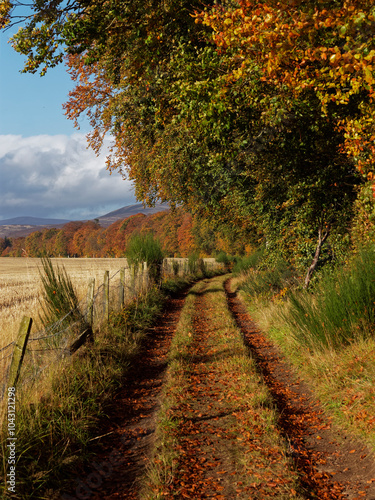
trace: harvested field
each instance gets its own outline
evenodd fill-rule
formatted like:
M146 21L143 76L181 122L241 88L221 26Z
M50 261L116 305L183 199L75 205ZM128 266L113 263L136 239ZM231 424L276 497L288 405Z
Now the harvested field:
M0 344L1 348L14 340L18 331L19 325L23 315L27 315L37 319L40 309L39 299L41 291L41 284L38 269L42 266L39 258L0 258L0 323L1 327ZM87 291L87 285L90 278L95 278L96 286L102 283L105 270L110 271L110 276L126 265L126 259L106 258L82 258L78 259L60 258L54 258L53 263L65 268L75 287L79 298L83 298Z

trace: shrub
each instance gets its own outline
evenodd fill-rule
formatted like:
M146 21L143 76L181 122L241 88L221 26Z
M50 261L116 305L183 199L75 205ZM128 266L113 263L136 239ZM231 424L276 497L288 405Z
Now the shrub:
M197 260L197 269L198 273L199 273L204 276L206 275L207 271L206 265L202 257Z
M188 260L188 269L190 274L196 274L198 270L198 256L196 253L192 253L194 254L189 255Z
M228 256L224 251L220 251L217 255L215 260L219 263L223 263L225 267L225 270L228 271L232 269L235 262L236 263L237 262L237 258L232 256Z
M259 265L264 255L265 247L259 247L254 253L246 257L240 257L236 258L235 263L233 269L234 274L239 274L247 271L250 269L256 269Z
M294 269L289 266L281 259L275 266L274 268L269 268L262 270L257 269L250 273L247 280L243 283L242 288L249 296L262 296L266 298L271 298L286 289L294 285L296 281L296 277Z

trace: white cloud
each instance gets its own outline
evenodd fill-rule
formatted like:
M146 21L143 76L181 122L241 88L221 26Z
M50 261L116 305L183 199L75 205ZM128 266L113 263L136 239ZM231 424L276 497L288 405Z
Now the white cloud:
M86 137L82 134L68 135L41 135L29 137L14 135L0 135L0 219L26 215L50 218L87 219L95 217L129 204L135 203L135 199L131 183L115 173L110 175L105 166L105 152L97 158L91 149L87 149Z

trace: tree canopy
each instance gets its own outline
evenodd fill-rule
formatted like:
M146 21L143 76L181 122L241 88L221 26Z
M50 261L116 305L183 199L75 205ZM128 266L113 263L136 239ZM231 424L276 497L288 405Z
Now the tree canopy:
M33 13L12 40L15 48L26 56L25 71L43 73L65 59L76 85L65 106L67 116L77 122L81 114L88 114L92 127L88 142L98 152L107 133L114 139L107 168L119 170L134 180L137 198L149 204L159 199L214 219L220 224L243 229L253 238L265 239L270 252L275 249L298 266L306 267L314 254L318 234L326 233L336 254L347 242L354 218L358 232L374 220L374 116L375 8L370 0L290 0L282 3L275 0L208 2L177 0L79 0L34 0ZM0 26L6 27L15 20L16 4L4 2L0 12Z

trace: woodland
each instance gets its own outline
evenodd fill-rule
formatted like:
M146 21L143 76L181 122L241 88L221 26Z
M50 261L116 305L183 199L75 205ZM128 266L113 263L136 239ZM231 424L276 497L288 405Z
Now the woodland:
M144 234L151 233L159 243L165 256L174 257L185 257L194 255L209 256L215 254L220 247L221 252L243 255L250 252L252 248L250 245L246 246L240 232L236 230L231 232L221 230L219 234L205 221L179 208L172 212L161 212L151 215L138 214L116 222L105 228L95 221L79 222L71 222L58 229L46 229L34 232L25 237L9 238L0 238L0 256L5 257L111 257L122 257L126 255L130 240L134 234Z
M30 13L21 18L19 0L5 0L0 6L0 26L3 30L20 22L21 27L12 40L14 48L25 56L24 72L44 74L58 64L65 64L75 84L65 105L66 115L78 125L81 115L87 116L93 126L87 142L98 153L107 134L112 140L112 148L107 160L108 171L117 170L134 182L138 200L151 205L159 200L182 208L219 232L240 233L243 246L264 244L269 264L281 258L306 275L307 286L318 263L343 262L349 253L374 238L375 198L374 167L374 118L375 8L371 0L259 0L220 1L172 0L39 0L30 4ZM86 224L79 231L84 232L94 228Z

